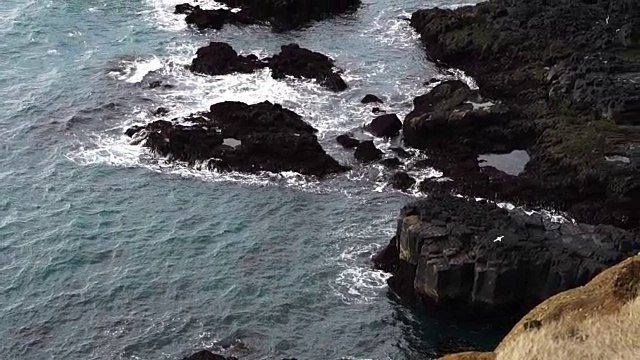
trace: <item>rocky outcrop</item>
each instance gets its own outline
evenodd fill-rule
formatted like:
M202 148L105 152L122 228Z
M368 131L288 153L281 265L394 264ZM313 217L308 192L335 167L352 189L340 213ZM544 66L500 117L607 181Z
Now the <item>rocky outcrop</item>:
M397 136L402 128L402 123L396 114L386 114L377 117L373 119L371 123L367 125L366 129L375 136L380 137L386 137L388 138Z
M356 148L355 154L355 158L359 161L363 163L367 163L375 161L381 159L383 154L381 150L379 150L371 140L367 140L369 141L364 141L360 142Z
M326 154L318 142L315 129L304 121L299 115L276 104L266 102L250 105L239 102L223 102L211 106L208 112L192 115L184 119L177 119L173 121L156 121L145 126L134 126L126 131L127 135L138 139L154 152L169 159L186 162L192 165L203 163L207 168L225 171L238 171L252 173L263 171L275 172L292 171L319 177L349 170Z
M281 52L267 60L272 72L272 77L276 79L282 79L289 75L298 78L314 79L321 85L333 91L342 91L346 89L347 85L338 73L334 71L334 61L325 55L306 49L300 47L296 44L290 44L281 47Z
M640 286L640 256L634 256L611 268L604 271L584 286L560 293L548 299L536 307L520 320L507 335L493 352L468 352L443 356L440 360L493 360L497 358L505 360L528 359L551 359L562 358L573 359L584 358L585 353L594 358L608 358L633 359L637 357L639 342L637 333L640 328L637 324L637 315L640 308ZM606 357L599 357L606 353Z
M640 238L627 231L607 225L592 225L552 222L536 214L530 216L520 210L508 211L484 201L468 200L453 196L432 196L427 199L409 204L402 209L398 223L396 235L388 246L374 260L377 267L393 274L387 283L401 297L424 305L453 310L471 316L480 316L498 312L503 313L534 305L560 292L586 283L603 270L638 252L640 248Z
M394 189L403 190L407 190L413 186L416 182L416 180L405 172L399 171L394 174L391 178L389 182Z
M273 79L283 79L287 76L299 78L315 79L320 85L336 92L345 90L347 85L338 72L334 71L334 61L325 55L303 48L296 44L290 44L281 47L281 52L269 58L261 59L252 54L245 56L239 55L228 43L212 42L207 46L198 49L196 57L190 66L191 71L208 75L222 75L234 73L251 73L259 69L267 67L271 68Z
M196 57L192 62L189 69L194 72L209 75L224 75L234 73L252 73L258 69L266 67L267 63L258 59L256 55L250 55L246 56L238 55L236 51L227 43L216 42L212 42L207 46L197 49Z
M595 1L492 0L453 10L439 9L419 10L412 15L411 24L419 33L431 58L441 64L462 69L476 81L479 91L473 91L459 82L445 82L426 95L416 98L414 111L405 118L404 128L407 144L426 151L434 162L446 166L445 175L454 179L456 189L467 194L501 199L526 204L551 206L568 212L578 220L591 223L607 223L627 228L640 228L640 213L636 204L640 203L640 85L640 45L637 40L640 21L640 7L631 1L603 0ZM482 153L508 153L514 150L526 150L532 159L519 179L469 165ZM429 183L424 189L442 186Z
M205 350L201 350L183 359L184 360L238 360L234 357L231 357L227 358L221 355L212 353L212 352Z
M325 1L305 0L264 0L260 1L248 0L222 0L217 1L231 8L240 8L240 11L234 12L229 9L207 10L187 4L176 5L176 13L187 14L187 23L191 24L202 30L207 28L220 29L226 24L257 24L270 25L275 31L284 31L299 28L314 20L320 20L332 16L354 11L360 6L361 0L329 0Z
M360 141L354 138L352 134L342 134L337 137L336 140L340 145L346 149L350 149L355 148L360 144Z
M376 103L381 104L383 103L383 100L377 96L372 94L366 94L361 101L361 103L366 104Z

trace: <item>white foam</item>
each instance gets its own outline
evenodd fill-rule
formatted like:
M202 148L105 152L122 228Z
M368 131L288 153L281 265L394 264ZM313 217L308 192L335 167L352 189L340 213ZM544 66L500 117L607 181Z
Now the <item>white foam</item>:
M163 68L163 63L158 57L152 57L148 59L138 59L134 61L123 60L121 66L121 70L112 72L109 74L120 80L130 83L140 83L144 78L147 75L151 72L159 70Z
M344 302L349 304L369 302L377 297L382 289L387 287L386 281L391 275L382 271L374 270L370 264L354 264L357 260L365 255L373 254L382 247L376 244L371 244L362 246L353 246L348 248L342 252L337 260L337 266L342 268L335 281L332 287L336 296L340 297Z

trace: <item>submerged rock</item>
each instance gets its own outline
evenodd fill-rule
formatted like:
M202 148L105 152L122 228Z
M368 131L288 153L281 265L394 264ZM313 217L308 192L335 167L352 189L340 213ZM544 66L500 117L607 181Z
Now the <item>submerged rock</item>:
M313 20L318 20L356 10L361 4L361 0L330 0L326 1L306 0L264 0L260 1L248 0L219 0L219 2L231 8L240 8L241 10L237 12L225 9L207 10L188 4L181 4L176 6L176 13L188 14L186 21L202 30L207 28L220 29L226 24L260 24L271 25L274 30L282 31L299 28Z
M432 196L427 199L409 204L402 209L395 237L386 249L374 261L379 268L394 273L389 280L390 287L403 298L429 306L461 312L468 316L477 317L532 306L559 292L585 284L603 270L637 253L640 248L640 238L627 231L607 225L592 225L552 222L536 214L530 216L519 210L507 211L485 201L468 200L452 196ZM389 258L396 255L394 262Z
M635 79L640 78L640 44L637 40L640 7L629 1L519 1L491 0L480 4L454 9L435 9L419 10L412 15L411 24L418 32L431 58L447 67L459 68L474 79L480 90L474 91L460 81L446 81L438 85L429 93L414 99L414 110L404 120L404 133L406 144L426 151L435 162L448 168L445 173L470 195L555 207L584 222L612 224L627 228L640 228L640 165L640 87ZM531 157L530 163L518 179L475 166L466 170L462 168L483 153L503 154L524 149ZM626 162L607 161L613 155L630 160Z
M180 123L167 121L157 121L142 127L138 126L128 129L126 134L132 137L140 133L145 139L144 145L161 156L166 156L170 160L184 161L192 165L202 162L209 168L227 171L238 171L252 173L263 171L275 172L292 171L320 177L349 170L326 154L318 142L315 129L301 119L299 115L276 104L266 102L250 105L239 102L222 102L211 106L209 111L182 119Z
M212 353L212 352L206 350L202 350L189 356L183 359L184 360L236 360L236 358L232 357L227 358L221 355Z

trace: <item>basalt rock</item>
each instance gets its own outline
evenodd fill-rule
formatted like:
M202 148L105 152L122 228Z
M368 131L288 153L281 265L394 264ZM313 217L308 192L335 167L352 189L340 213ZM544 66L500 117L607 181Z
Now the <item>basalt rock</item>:
M413 186L416 182L416 180L405 172L400 171L395 173L392 177L389 182L394 189L403 190L407 190Z
M235 12L228 9L208 10L187 4L176 5L176 13L187 14L187 22L194 25L200 29L212 28L219 29L225 24L255 24L270 25L275 31L282 31L300 28L314 20L321 20L328 17L355 11L361 4L361 0L330 0L326 1L304 0L264 0L260 1L250 0L220 0L219 2L231 8L240 8L240 11Z
M393 157L391 158L386 158L380 161L380 165L381 164L387 168L394 169L396 169L404 164L397 157Z
M427 199L411 203L402 209L395 236L387 248L373 259L376 266L393 274L389 281L390 287L403 298L416 301L423 305L462 313L466 316L479 317L491 314L528 309L555 294L585 284L603 270L637 253L640 248L640 237L630 232L607 225L593 225L553 222L537 214L529 215L520 210L508 211L486 201L468 200L453 196L434 195Z
M345 148L348 149L356 148L360 143L360 141L354 138L352 134L342 134L344 135L339 135L336 139L339 144Z
M402 128L402 123L396 114L387 114L376 117L367 127L368 131L370 131L374 136L381 137L388 137L388 138L397 136Z
M267 64L258 59L255 55L243 56L238 54L229 44L218 42L212 42L207 46L197 49L196 57L191 63L190 70L194 72L210 75L223 75L237 72L242 73L251 73L260 68L265 68Z
M234 73L251 73L259 69L267 67L271 68L273 79L283 79L287 76L302 78L314 79L321 85L333 91L342 91L346 89L347 85L338 73L334 69L334 61L325 55L303 48L296 44L290 44L282 47L280 53L269 58L261 59L252 54L247 56L239 55L228 43L212 42L207 46L198 49L196 57L190 66L192 72L210 75L222 75Z
M231 357L227 358L221 355L212 353L212 352L206 350L202 350L189 356L183 359L184 360L238 360L234 357Z
M383 102L384 101L377 96L372 94L367 94L361 101L361 103L365 104L376 103L382 104Z
M355 153L355 158L359 161L363 163L367 163L372 162L378 160L382 158L382 151L377 148L373 142L374 141L368 140L370 141L364 141L360 142L357 147Z
M334 71L334 61L327 56L301 47L296 44L290 44L281 47L281 52L267 60L272 71L272 77L276 79L282 79L289 75L298 78L305 78L314 79L323 86L333 91L343 91L348 87L339 74Z
M209 111L173 121L156 121L143 127L137 126L128 129L126 135L133 137L142 137L144 145L159 155L167 157L169 161L183 161L193 165L204 163L208 168L226 171L238 171L252 173L263 171L275 172L292 171L319 177L349 170L326 154L318 142L315 129L301 119L299 115L276 104L266 102L250 105L239 102L222 102L211 106Z
M439 64L461 69L475 80L480 90L471 90L461 82L447 81L437 86L429 93L414 99L414 110L404 120L404 133L407 144L423 150L441 163L468 164L483 153L507 153L520 148L531 155L531 162L519 178L481 174L477 167L471 175L457 168L450 172L463 175L452 178L471 194L528 204L550 206L568 212L578 220L593 223L607 223L627 228L640 228L640 120L640 45L639 40L640 8L635 2L614 0L584 1L531 1L492 0L452 10L442 9L419 10L412 15L411 24L418 32L431 58ZM528 195L513 190L512 183L517 183Z

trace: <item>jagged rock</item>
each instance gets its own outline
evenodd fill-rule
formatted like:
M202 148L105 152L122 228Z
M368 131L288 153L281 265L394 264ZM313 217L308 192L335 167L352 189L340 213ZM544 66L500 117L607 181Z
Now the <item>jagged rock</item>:
M169 84L164 84L161 80L157 80L150 83L149 82L149 87L150 89L154 89L162 87L164 89L169 89L174 87L173 85Z
M476 81L480 91L470 90L460 82L445 81L428 94L416 98L414 110L404 120L404 137L407 144L426 151L436 163L449 167L449 177L469 195L554 207L567 212L580 221L594 223L607 223L627 228L640 228L640 212L634 204L640 203L640 87L634 79L640 78L640 44L636 41L640 22L640 8L634 2L611 0L587 1L531 1L492 0L454 10L436 9L419 10L412 15L411 24L418 32L432 59L448 68L459 68ZM516 179L493 173L484 168L474 167L466 171L454 166L461 163L465 167L483 153L508 153L516 149L525 150L532 156L525 172ZM490 102L494 106L479 106Z
M320 20L324 18L356 10L360 6L361 0L319 1L312 0L264 0L260 1L248 0L220 0L219 2L231 8L242 8L239 12L235 13L227 9L207 10L187 4L176 5L176 13L188 14L186 21L200 29L212 28L219 29L225 24L270 24L274 30L281 31L299 28L313 20Z
M402 123L396 114L387 114L376 117L366 128L375 136L380 137L393 137L397 136L402 128Z
M413 155L412 153L402 148L398 147L391 147L390 150L394 152L399 158L403 158L404 159L412 157Z
M485 201L467 200L459 197L434 195L425 200L413 202L402 209L398 223L397 232L388 249L382 250L388 254L398 254L395 263L389 260L389 255L382 255L378 261L383 269L393 269L393 276L389 281L390 287L405 299L416 299L422 304L462 312L470 317L510 311L521 306L531 307L557 293L586 283L603 270L637 253L640 248L640 238L630 232L607 225L592 225L565 223L554 223L536 214L529 216L522 210L507 211Z
M191 63L190 70L194 72L210 75L221 75L230 74L235 72L246 73L250 73L260 68L265 68L267 64L258 59L255 55L244 56L238 55L236 51L228 44L219 42L212 42L207 46L197 49L196 57Z
M203 350L196 353L185 358L183 359L186 360L227 360L236 359L231 357L228 359L221 355L212 353L211 352L206 350Z
M365 104L376 103L383 103L383 100L376 96L377 95L367 94L361 101L361 103Z
M387 168L394 169L395 169L403 165L403 163L396 157L392 157L394 158L387 158L380 161L380 165L381 164Z
M166 115L170 112L167 108L163 107L160 107L158 108L152 112L152 115L157 116L162 116Z
M372 113L375 114L383 113L386 112L378 107L373 107L372 109Z
M393 188L400 190L407 190L413 186L416 182L416 180L405 172L399 171L394 174L389 182Z
M280 53L269 58L261 59L252 54L245 56L239 55L229 44L218 42L212 42L207 46L198 49L196 58L191 62L190 71L210 75L223 75L237 72L244 73L250 73L262 68L271 67L273 79L283 79L287 76L302 78L315 79L318 83L332 91L342 91L346 89L347 85L338 73L334 71L334 61L322 54L300 47L296 44L290 44L282 47Z
M355 153L355 157L359 162L367 163L378 160L382 158L382 151L377 148L372 141L362 141L357 147Z
M337 142L345 148L348 149L356 148L360 143L360 141L354 138L353 138L352 134L342 134L344 135L340 135L336 138Z
M305 78L314 79L323 86L333 91L343 91L348 87L339 74L334 71L334 61L325 55L302 48L296 44L290 44L281 47L281 52L268 60L269 66L272 70L272 77L276 79L282 79L287 76L291 76L299 78Z
M156 153L174 160L183 161L193 165L204 161L209 168L227 171L231 170L252 173L263 171L277 172L292 171L320 177L349 170L326 154L319 144L315 135L316 130L302 120L299 115L276 104L266 102L250 105L239 102L222 102L211 106L209 112L193 115L178 122L164 121L157 121L143 127L137 126L128 129L126 135L133 136L141 132L145 137L144 145Z

